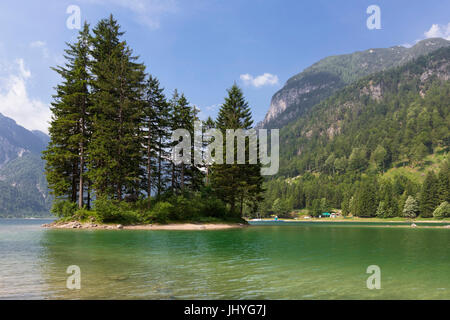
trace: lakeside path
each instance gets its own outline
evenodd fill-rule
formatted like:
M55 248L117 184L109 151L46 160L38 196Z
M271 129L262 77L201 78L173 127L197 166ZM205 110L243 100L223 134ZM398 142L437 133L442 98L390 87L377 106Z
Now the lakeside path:
M42 227L52 229L79 229L102 230L189 230L193 231L198 230L215 230L236 229L248 227L248 226L241 223L176 223L163 225L159 224L132 225L110 224L84 223L74 221L68 222L60 222L56 221L49 224L42 225Z

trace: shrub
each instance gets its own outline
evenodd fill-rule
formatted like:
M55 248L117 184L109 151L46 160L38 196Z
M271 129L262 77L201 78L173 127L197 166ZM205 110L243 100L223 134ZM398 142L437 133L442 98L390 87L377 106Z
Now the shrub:
M195 218L199 216L200 212L201 200L198 198L190 199L184 196L175 196L170 199L170 203L172 204L173 208L169 215L169 220L190 220Z
M95 211L90 211L85 208L81 208L83 209L79 209L75 212L74 217L78 220L84 220L88 219L92 217L96 220L98 220L98 218Z
M122 222L127 224L140 222L142 220L141 217L137 211L133 209L133 205L130 203L122 201L123 202L117 202L113 200L109 200L104 198L98 198L94 203L94 208L99 221L102 222Z
M209 199L204 199L199 203L200 205L200 215L203 217L209 217L222 218L226 217L227 213L227 209L225 204L219 199L215 198L207 198Z
M71 217L74 216L74 215L77 210L77 205L76 203L65 200L55 200L52 207L51 212L58 217L63 218Z
M145 219L146 224L147 223L163 223L161 224L167 223L169 217L174 210L174 206L171 204L167 202L158 202L153 208L147 215Z
M114 204L112 200L109 200L105 198L98 198L98 199L94 201L94 209L97 213L98 217L101 222L116 221L120 219L120 207L115 204Z

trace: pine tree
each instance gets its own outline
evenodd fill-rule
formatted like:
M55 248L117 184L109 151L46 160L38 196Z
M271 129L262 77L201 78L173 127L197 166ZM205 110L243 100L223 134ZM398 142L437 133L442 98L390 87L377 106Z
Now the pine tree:
M445 201L450 202L450 169L449 160L445 160L441 166L438 177L438 195L439 201L440 203L445 202Z
M393 189L392 183L389 181L384 181L380 189L380 196L383 201L385 212L385 213L384 217L388 218L398 216L398 205Z
M171 144L169 140L170 136L172 115L172 108L170 103L169 103L164 96L159 102L154 105L154 113L155 117L153 130L152 134L155 139L155 151L156 155L155 166L155 171L153 174L156 180L156 188L158 199L167 189L169 172L170 154L169 149Z
M360 187L356 194L354 201L355 201L354 206L354 215L361 217L372 217L376 215L378 204L377 194L376 190L375 183L372 179L367 179L362 182Z
M49 186L55 196L66 198L73 202L77 201L80 208L84 207L84 196L86 184L85 180L86 154L90 136L90 126L91 118L88 111L91 104L89 86L90 77L89 68L89 25L85 24L79 35L76 44L68 44L65 57L68 63L63 67L53 68L62 77L63 82L56 87L57 92L54 98L51 109L53 115L49 131L51 139L48 147L43 156L46 161L46 174Z
M93 80L93 105L91 109L94 116L92 137L89 150L90 164L90 170L89 174L97 192L97 196L106 196L121 201L125 195L135 198L139 195L142 175L141 162L141 152L140 125L143 107L142 100L145 66L135 61L139 58L134 56L126 42L120 39L123 34L116 20L111 15L110 18L101 20L93 30L94 35L91 40L93 62L92 66Z
M382 173L383 172L384 172L386 165L387 152L385 148L383 146L379 145L378 145L372 155L372 158L375 163Z
M233 151L233 159L228 160L234 164L227 164L226 153L226 137L224 141L224 164L214 164L212 167L212 175L211 180L213 188L219 195L225 203L229 204L232 214L242 216L246 201L252 211L256 211L258 203L262 201L262 185L263 179L260 172L261 164L249 164L248 149L248 141L246 144L246 160L245 164L237 164L237 145ZM216 123L216 127L222 131L224 138L226 136L226 129L239 129L248 130L252 128L253 123L249 106L245 99L241 90L235 83L228 91L228 95L220 109Z
M420 201L419 199L420 207L420 212L422 217L432 217L432 213L439 204L438 189L438 182L435 174L433 171L429 171L422 186L422 190L420 194Z
M380 201L376 212L376 216L380 218L385 218L387 214L386 206L384 201Z
M161 191L161 168L157 166L159 159L160 152L164 147L160 142L160 136L167 131L161 132L160 129L164 127L162 120L164 113L160 111L162 110L166 111L167 105L164 94L158 79L150 75L146 82L144 98L142 126L143 130L143 163L142 165L146 167L146 175L143 186L147 194L148 200L148 207L151 208L151 196L153 184L156 184L159 195ZM154 183L152 176L157 170L158 184Z
M204 136L207 130L214 129L216 125L213 119L209 116L206 121L203 121L202 129L203 129L202 135ZM210 182L209 177L210 179L210 164L206 164L205 167L206 174L204 175L206 176L205 183L206 186L209 186ZM205 150L212 139L203 139L202 152ZM214 156L214 154L211 155Z
M181 163L177 168L173 163L172 172L172 180L175 181L174 189L179 191L184 192L187 185L189 186L191 190L198 189L202 179L200 171L194 166L194 153L202 146L197 146L191 142L194 138L194 122L198 120L198 110L195 106L191 106L187 99L183 93L179 94L176 90L171 101L172 109L173 111L171 124L172 130L181 129L187 130L191 139L190 143L191 147L190 153L191 157L189 164ZM177 172L181 181L177 182ZM176 140L173 145L179 143ZM184 137L185 139L189 139L189 137Z

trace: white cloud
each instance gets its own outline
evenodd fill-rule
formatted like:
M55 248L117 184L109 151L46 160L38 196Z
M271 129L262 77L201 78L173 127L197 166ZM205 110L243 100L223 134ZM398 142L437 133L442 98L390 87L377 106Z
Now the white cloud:
M115 5L129 10L136 14L136 18L138 22L147 26L152 29L156 29L160 27L160 21L163 16L169 14L175 13L179 11L179 7L176 0L79 0L82 2L94 4L110 6Z
M245 85L250 85L255 87L257 88L262 86L271 85L277 85L279 82L278 76L270 74L271 73L264 73L263 75L257 76L255 77L249 74L243 74L240 76L241 82L242 80Z
M15 61L13 71L5 77L0 78L0 113L15 120L20 125L30 130L40 130L47 133L48 129L48 122L51 116L51 113L48 105L37 99L29 98L26 87L28 79L31 77L31 72L27 70L23 59L19 59Z
M424 33L425 39L430 38L443 38L450 41L450 22L446 25L432 24L432 25L429 30L424 32ZM408 48L412 47L420 41L424 39L424 38L422 38L415 40L412 44L410 43L405 43L400 46L402 46Z
M213 104L215 105L211 105L204 108L208 111L209 111L209 112L218 110L221 106L221 104Z
M429 30L424 33L425 37L428 38L443 38L447 40L450 40L450 22L446 25L433 24Z
M48 57L49 59L49 51L47 47L46 42L38 40L30 43L30 48L36 49L36 48L41 50L43 57L47 59Z

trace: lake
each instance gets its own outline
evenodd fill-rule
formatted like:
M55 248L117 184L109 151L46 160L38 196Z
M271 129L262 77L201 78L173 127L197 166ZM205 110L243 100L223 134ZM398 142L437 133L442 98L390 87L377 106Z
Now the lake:
M375 227L355 225L310 224L254 226L243 229L212 231L49 230L40 227L47 220L0 220L0 299L450 299L450 229ZM81 290L66 289L67 268L72 265L80 266L81 273ZM381 271L381 289L368 290L366 268L371 265L378 265Z

